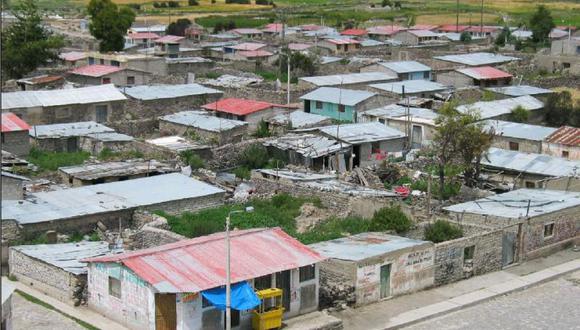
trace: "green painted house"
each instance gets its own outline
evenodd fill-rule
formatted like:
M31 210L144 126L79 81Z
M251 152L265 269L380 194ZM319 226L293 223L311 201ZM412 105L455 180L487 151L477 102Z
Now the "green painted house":
M335 88L331 87L322 87L300 97L304 104L304 112L316 114L342 121L357 122L358 113L370 109L376 106L380 105L380 96L372 92L356 90Z

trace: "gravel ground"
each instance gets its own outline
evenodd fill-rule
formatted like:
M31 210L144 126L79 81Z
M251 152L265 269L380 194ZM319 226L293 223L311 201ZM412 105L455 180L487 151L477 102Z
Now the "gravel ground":
M18 293L13 293L12 298L13 308L12 312L13 322L13 330L52 330L56 329L61 330L87 330L78 324L73 320L55 311L50 310L38 304L30 302L25 299Z

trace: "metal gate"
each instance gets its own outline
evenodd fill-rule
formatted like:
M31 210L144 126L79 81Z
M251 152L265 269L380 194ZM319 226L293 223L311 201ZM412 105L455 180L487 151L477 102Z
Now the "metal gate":
M502 264L504 267L513 263L514 259L516 239L516 233L512 232L504 232L502 239Z

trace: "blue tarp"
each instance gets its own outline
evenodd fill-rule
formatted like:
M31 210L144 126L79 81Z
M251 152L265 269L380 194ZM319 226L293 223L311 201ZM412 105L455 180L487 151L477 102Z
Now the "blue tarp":
M245 281L231 285L231 308L237 310L249 310L254 308L260 304L260 300L255 293L251 286ZM202 296L206 299L219 310L225 310L226 292L225 287L220 287L218 288L210 289L202 292Z

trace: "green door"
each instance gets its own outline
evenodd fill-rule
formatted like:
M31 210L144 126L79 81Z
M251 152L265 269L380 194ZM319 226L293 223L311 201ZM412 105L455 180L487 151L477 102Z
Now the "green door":
M391 264L387 264L389 265L385 265L381 266L380 271L380 297L381 299L386 298L390 296L390 280Z

